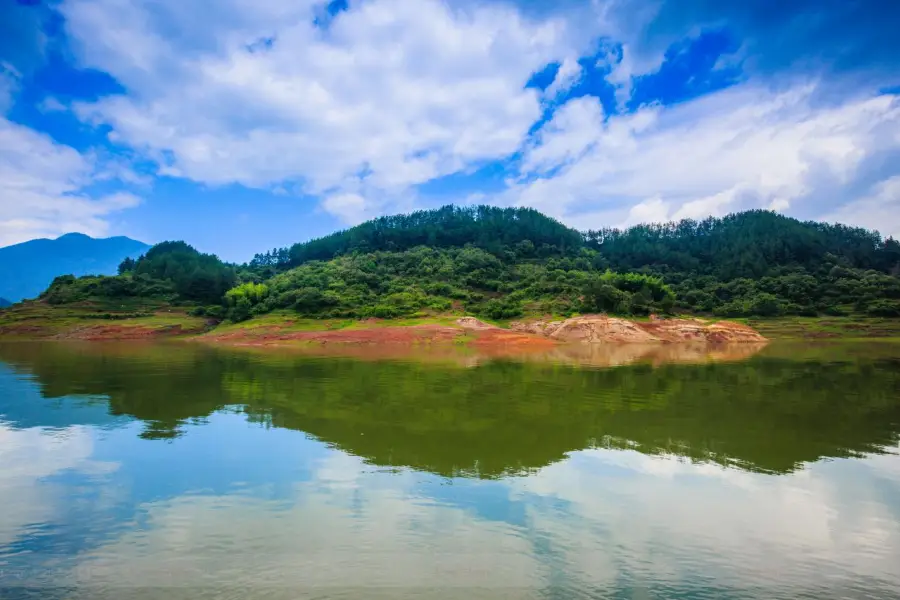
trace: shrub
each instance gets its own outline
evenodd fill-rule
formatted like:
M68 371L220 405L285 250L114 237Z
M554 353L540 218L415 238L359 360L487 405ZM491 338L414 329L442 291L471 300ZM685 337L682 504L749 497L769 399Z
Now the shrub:
M883 299L874 301L869 304L866 313L872 316L885 317L900 317L900 301L892 300Z

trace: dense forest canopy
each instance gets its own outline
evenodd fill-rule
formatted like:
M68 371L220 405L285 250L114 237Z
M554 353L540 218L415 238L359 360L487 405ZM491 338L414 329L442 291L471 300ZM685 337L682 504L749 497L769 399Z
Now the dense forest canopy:
M722 217L580 233L530 208L450 207L376 219L331 235L258 255L248 264L234 268L179 241L159 244L136 261L123 261L119 277L58 280L44 296L53 303L96 295L153 293L206 306L197 310L241 320L274 310L290 310L307 317L396 317L427 312L464 311L500 320L532 313L568 315L584 311L631 315L680 312L734 316L800 314L900 316L900 243L871 231L846 226L800 221L768 211L751 211Z
M228 299L232 317L238 319L279 309L290 309L309 317L398 317L423 312L465 311L496 319L515 318L528 311L565 314L588 310L599 310L627 314L647 314L652 311L669 312L674 306L674 293L657 277L640 274L620 274L607 271L599 253L583 248L574 256L557 255L538 258L532 245L526 244L498 256L475 246L442 249L423 246L397 252L378 251L340 256L329 261L312 261L274 276L258 286L246 284L246 294L239 288Z
M677 293L679 306L686 310L729 316L794 314L807 315L861 312L879 316L900 316L900 243L890 238L883 240L877 232L842 225L800 221L769 211L756 210L698 221L686 220L675 223L640 225L623 230L609 229L585 232L585 244L601 253L613 269L655 274L662 277Z
M235 268L225 264L212 254L203 254L184 242L164 242L153 247L137 259L126 258L119 266L119 275L111 277L99 276L85 276L77 279L71 275L57 277L41 297L52 304L61 304L86 300L93 297L119 298L135 296L157 298L168 301L190 301L211 304L221 303L225 293L237 283Z
M638 225L624 230L613 228L586 232L584 236L587 245L601 252L615 268L630 270L648 269L660 273L681 273L713 276L723 281L739 278L755 278L773 274L780 269L801 268L812 271L836 261L847 267L875 270L896 275L900 274L900 244L893 239L883 240L877 232L842 225L800 221L770 211L756 210L697 221L689 219L671 223Z
M355 252L401 251L420 246L436 248L458 248L470 244L496 254L525 240L547 253L553 248L553 253L576 250L584 245L583 235L533 209L525 208L501 208L489 206L457 207L452 205L433 210L417 211L410 214L379 217L349 229L254 257L251 266L264 266L295 267L312 260L326 260Z

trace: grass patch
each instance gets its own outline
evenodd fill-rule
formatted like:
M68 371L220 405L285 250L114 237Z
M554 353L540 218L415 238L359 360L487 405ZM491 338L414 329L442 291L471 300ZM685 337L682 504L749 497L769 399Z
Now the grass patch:
M63 336L86 327L114 327L120 329L141 328L149 330L179 329L188 332L202 331L208 326L206 319L189 315L186 308L174 307L145 302L135 301L124 303L114 303L88 302L55 306L40 301L28 301L0 310L0 339L41 338Z
M900 319L861 317L781 317L772 319L760 318L733 319L734 321L744 323L760 332L764 336L771 339L845 339L900 338Z

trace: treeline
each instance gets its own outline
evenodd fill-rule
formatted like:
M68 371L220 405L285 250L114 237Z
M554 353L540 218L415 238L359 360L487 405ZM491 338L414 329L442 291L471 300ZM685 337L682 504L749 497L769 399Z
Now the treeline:
M846 315L900 316L900 243L864 229L801 221L766 211L751 211L719 218L580 233L530 208L450 207L376 219L341 232L256 256L250 263L234 268L181 242L160 243L136 261L125 260L116 278L59 278L43 296L50 302L71 302L93 296L154 295L210 307L197 309L237 320L279 309L311 317L396 317L425 312L464 311L500 320L530 313L574 314L582 311L629 315L682 312L723 316Z
M684 274L713 276L722 282L740 278L757 278L799 268L814 272L824 265L840 262L843 266L900 275L900 243L892 239L883 240L877 232L843 225L801 221L769 211L754 210L698 221L689 219L671 223L638 225L624 230L612 228L585 232L584 238L587 245L601 252L615 268L634 270L648 270L667 275Z
M728 316L797 314L801 315L865 313L875 316L900 316L900 243L892 239L883 240L877 232L842 225L800 221L768 211L749 211L720 218L709 218L701 221L685 220L676 223L641 225L624 230L614 229L586 232L585 244L601 253L613 269L653 274L662 277L677 292L679 309Z
M265 267L292 268L313 260L326 260L355 252L401 251L423 246L438 248L457 248L472 245L498 255L526 240L544 257L577 250L585 245L581 234L533 209L525 208L501 208L489 206L458 207L450 205L438 209L418 211L408 214L380 217L343 231L255 256L249 265L253 268Z

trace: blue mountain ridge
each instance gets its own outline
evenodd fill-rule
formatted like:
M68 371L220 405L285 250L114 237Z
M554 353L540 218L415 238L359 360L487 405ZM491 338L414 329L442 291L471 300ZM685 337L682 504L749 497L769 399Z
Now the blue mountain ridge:
M150 248L148 244L122 236L98 239L79 233L68 233L56 239L38 239L0 248L0 307L4 299L9 302L16 302L38 296L58 275L115 275L118 265L127 257L136 258Z

